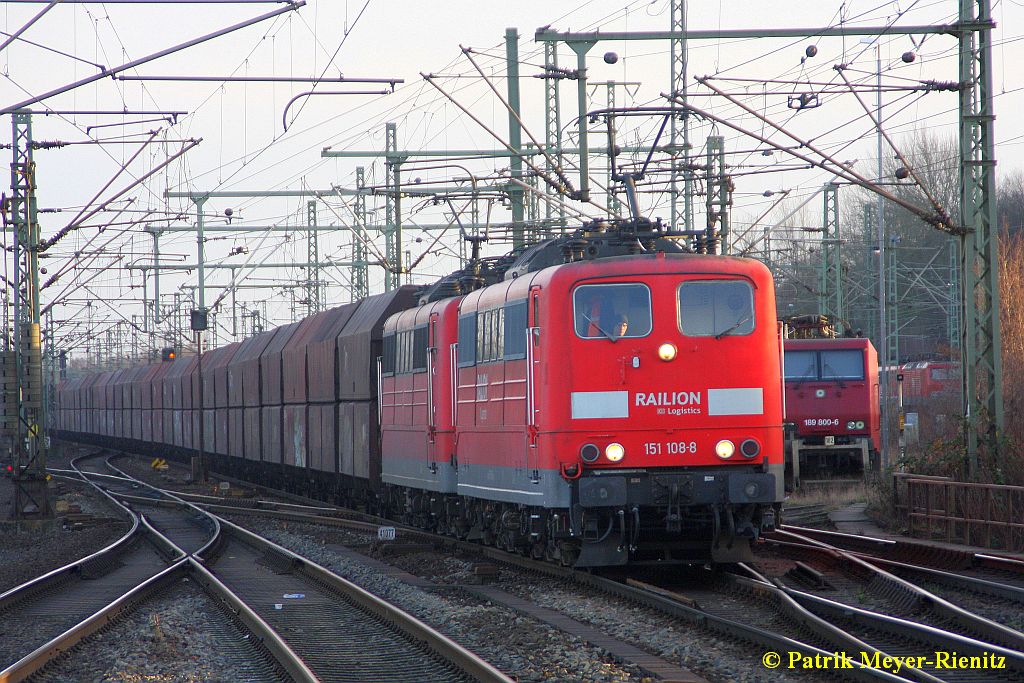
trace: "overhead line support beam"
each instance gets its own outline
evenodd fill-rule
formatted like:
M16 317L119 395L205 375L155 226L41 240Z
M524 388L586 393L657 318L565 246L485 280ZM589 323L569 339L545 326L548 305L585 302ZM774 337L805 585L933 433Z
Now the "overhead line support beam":
M46 92L0 110L0 114L7 114L85 85L108 77L112 77L118 73L135 68L141 65L222 36L285 13L296 10L305 5L305 0L298 0L294 2L289 2L287 6L235 24L225 28L157 52L110 69L105 69L100 72L74 82Z

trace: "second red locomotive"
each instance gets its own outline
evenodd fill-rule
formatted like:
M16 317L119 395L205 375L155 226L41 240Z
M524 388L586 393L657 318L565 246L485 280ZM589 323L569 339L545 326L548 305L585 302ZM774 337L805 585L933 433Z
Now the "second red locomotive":
M796 486L811 479L821 479L863 474L877 466L880 447L880 429L879 382L877 354L870 340L863 338L822 338L818 339L786 339L785 345L786 418L793 430L788 442L791 482Z

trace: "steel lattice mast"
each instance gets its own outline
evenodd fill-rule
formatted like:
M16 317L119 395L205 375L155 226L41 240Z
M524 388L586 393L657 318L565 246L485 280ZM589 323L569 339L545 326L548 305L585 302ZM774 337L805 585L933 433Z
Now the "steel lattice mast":
M983 435L991 448L995 448L1004 424L1000 338L998 264L998 232L996 218L994 123L992 80L991 31L992 26L990 0L960 0L959 17L961 26L959 72L961 86L959 119L960 147L961 224L971 231L961 237L963 409L965 417L968 464L972 476L977 473L979 444Z

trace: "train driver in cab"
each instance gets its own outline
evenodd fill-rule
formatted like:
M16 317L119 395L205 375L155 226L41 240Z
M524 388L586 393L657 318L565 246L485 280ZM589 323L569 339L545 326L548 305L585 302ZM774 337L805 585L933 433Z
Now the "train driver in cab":
M626 336L633 336L626 311L630 308L630 302L626 292L620 291L620 286L610 285L592 286L581 287L576 300L576 329L579 336L590 339L605 338L615 341Z

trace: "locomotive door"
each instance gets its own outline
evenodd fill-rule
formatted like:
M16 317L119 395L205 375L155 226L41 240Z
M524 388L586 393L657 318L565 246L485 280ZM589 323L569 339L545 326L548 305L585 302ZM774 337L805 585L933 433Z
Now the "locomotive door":
M530 289L527 314L526 373L526 405L525 418L527 438L527 467L531 482L538 483L539 479L538 424L539 407L537 401L537 390L536 381L541 339L539 321L540 296L541 288L536 286Z
M438 314L434 313L429 317L426 362L427 375L426 390L427 459L429 473L436 473L438 468L437 464L439 444L437 438L437 408L435 404L435 396L444 395L440 383L446 379L437 371Z

